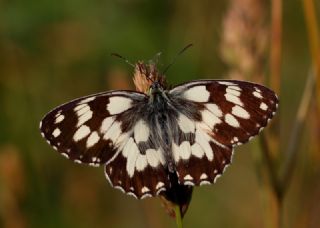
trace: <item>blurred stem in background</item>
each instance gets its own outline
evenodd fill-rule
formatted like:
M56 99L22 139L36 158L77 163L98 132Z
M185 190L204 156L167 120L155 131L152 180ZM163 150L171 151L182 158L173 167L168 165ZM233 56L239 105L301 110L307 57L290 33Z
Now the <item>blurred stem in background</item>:
M271 198L274 200L273 221L272 227L282 227L283 196L281 193L281 189L278 176L278 168L275 164L275 160L280 158L280 147L280 136L281 138L280 129L280 109L278 115L275 119L272 131L266 133L272 134L269 139L264 133L260 138L261 149L266 165L268 176L270 180L270 185L272 193ZM281 77L281 68L282 46L282 0L271 0L271 9L270 50L270 61L269 65L270 69L270 85L280 97ZM271 144L275 145L272 149L268 144L272 140ZM281 97L280 99L280 108L281 106Z
M295 166L297 153L299 149L300 140L302 135L303 128L311 102L314 90L315 80L315 75L312 69L309 73L305 86L304 90L299 106L289 140L285 156L285 159L282 166L280 170L279 182L278 187L279 191L278 192L278 197L283 198L290 184Z
M317 21L312 0L304 0L306 21L308 25L310 45L313 61L313 70L309 74L298 109L289 140L286 151L281 152L280 115L279 112L270 128L260 136L260 147L263 158L263 165L257 161L258 175L262 165L266 167L267 181L268 184L261 184L261 192L266 195L262 197L267 208L265 223L265 227L283 227L285 224L283 220L283 202L291 181L295 167L303 129L311 101L314 85L314 75L318 75L318 94L320 104L320 59L319 38L317 28ZM222 57L230 68L230 77L235 78L251 80L262 83L266 83L266 60L268 55L267 46L268 41L266 39L268 33L265 8L267 8L262 0L230 0L230 5L225 17L223 26L224 26L221 48ZM271 7L270 51L269 56L270 60L269 64L270 72L270 86L278 95L280 94L282 46L282 0L271 0Z
M315 7L313 0L302 0L304 11L304 15L307 28L308 32L309 44L310 53L311 55L314 73L316 77L317 89L317 101L318 113L320 113L320 39L319 32L318 30L319 26L317 22L317 17Z
M281 59L282 53L281 55L282 45L282 0L272 0L271 5L272 3L271 12L271 44L270 49L271 47L270 56L270 86L271 84L273 90L277 93L278 96L280 96L280 88L281 66Z

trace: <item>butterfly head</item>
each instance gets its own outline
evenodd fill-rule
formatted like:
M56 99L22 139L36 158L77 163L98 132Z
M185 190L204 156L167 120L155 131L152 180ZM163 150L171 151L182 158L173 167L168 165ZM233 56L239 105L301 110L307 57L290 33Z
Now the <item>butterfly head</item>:
M152 83L149 89L149 94L152 95L160 93L164 92L163 91L163 89L159 82L156 81Z
M166 83L165 76L159 72L155 63L151 62L147 64L141 61L140 61L136 64L135 65L135 69L134 76L133 80L136 87L137 91L142 92L148 94L153 94L161 91L165 89L166 87Z

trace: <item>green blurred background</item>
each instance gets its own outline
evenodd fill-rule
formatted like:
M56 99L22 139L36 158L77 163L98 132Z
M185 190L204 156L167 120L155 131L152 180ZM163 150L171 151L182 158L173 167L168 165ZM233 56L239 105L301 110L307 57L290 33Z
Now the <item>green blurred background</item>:
M99 0L28 0L2 0L0 4L0 227L175 227L174 221L168 216L157 198L139 201L110 187L103 174L103 168L94 168L72 163L50 148L42 138L38 129L39 122L44 115L57 105L78 97L110 89L121 89L134 88L131 80L133 69L121 60L110 56L112 52L120 53L132 62L151 59L158 52L162 52L160 69L169 63L179 50L191 42L195 45L181 56L167 74L168 81L173 84L199 78L225 78L230 67L222 60L220 51L224 18L228 9L228 1L195 1ZM184 219L184 227L271 227L273 202L263 166L258 142L256 138L249 144L236 149L233 164L214 186L206 186L195 189L189 209ZM283 2L283 25L280 109L278 125L281 131L280 154L286 147L311 63L301 0ZM319 117L312 105L303 131L292 182L284 199L283 218L284 227L320 227L320 190ZM266 25L270 25L270 2L265 1ZM320 14L320 5L317 1L316 10ZM269 70L265 67L264 71L267 75ZM279 164L282 159L275 159Z

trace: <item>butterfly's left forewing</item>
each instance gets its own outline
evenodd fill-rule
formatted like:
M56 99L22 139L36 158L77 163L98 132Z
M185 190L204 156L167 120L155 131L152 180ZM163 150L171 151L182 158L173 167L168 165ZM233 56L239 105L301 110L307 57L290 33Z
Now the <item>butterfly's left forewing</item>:
M135 93L124 91L112 91L105 93L97 94L86 97L80 98L60 106L47 114L40 123L40 129L42 135L52 147L66 157L76 162L94 165L104 164L114 156L116 152L126 139L127 133L124 129L122 122L119 116L131 110L135 105L135 103L145 100L145 95L139 93Z
M176 103L186 103L185 108L180 107L178 121L180 135L174 144L172 148L176 163L179 182L188 185L199 185L213 183L217 177L221 175L225 168L231 161L234 146L239 145L246 142L256 135L264 128L275 113L278 103L278 99L274 92L263 86L256 84L247 82L230 80L200 80L183 84L174 88L169 92L170 96L174 98ZM197 106L197 110L188 110L188 107L192 109ZM196 115L187 115L191 113L198 113Z

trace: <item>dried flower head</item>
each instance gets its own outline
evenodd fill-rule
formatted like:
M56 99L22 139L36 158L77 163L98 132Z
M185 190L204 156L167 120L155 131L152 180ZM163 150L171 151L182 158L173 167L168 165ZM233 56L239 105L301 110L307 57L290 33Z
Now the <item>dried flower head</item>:
M144 65L143 61L139 61L135 66L134 76L133 79L136 90L140 92L147 93L152 83L152 82L157 81L161 84L166 84L164 75L161 75L157 68L155 63L145 64Z
M266 56L265 54L268 40L268 30L265 24L265 16L264 5L261 0L231 0L229 9L227 12L223 22L223 31L221 49L221 53L223 60L232 68L232 75L238 75L237 78L240 79L250 78L254 77L254 81L261 81L262 77L263 66ZM242 78L238 78L240 74ZM240 73L235 73L236 70Z

